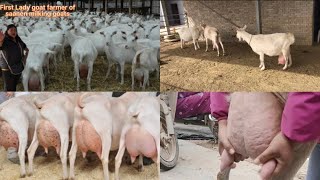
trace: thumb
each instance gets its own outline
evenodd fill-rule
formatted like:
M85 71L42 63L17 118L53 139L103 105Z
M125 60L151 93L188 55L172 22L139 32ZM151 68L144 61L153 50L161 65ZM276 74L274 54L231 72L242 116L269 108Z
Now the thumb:
M223 145L224 149L226 149L229 154L233 155L235 152L234 148L233 147L229 141L229 139L228 141L227 139L223 141Z
M275 153L273 149L269 147L267 149L254 160L254 163L258 165L260 164L264 164L268 161L272 159L275 159Z

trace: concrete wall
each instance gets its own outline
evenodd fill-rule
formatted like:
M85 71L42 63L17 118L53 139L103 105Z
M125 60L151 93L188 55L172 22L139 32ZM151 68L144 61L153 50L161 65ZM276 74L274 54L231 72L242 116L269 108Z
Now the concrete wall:
M205 23L211 26L218 28L222 34L223 41L238 41L233 35L235 34L234 26L229 22L214 12L215 11L239 26L243 27L245 24L248 26L247 31L253 34L257 34L256 3L256 1L224 1L202 1L205 5L205 7L202 3L195 1L184 1L184 8L188 13L190 25L198 25L202 23ZM313 21L313 0L309 0L307 1L261 1L261 13L262 33L264 34L282 32L291 32L295 35L296 41L295 45L312 45ZM209 8L213 9L214 11L210 10Z

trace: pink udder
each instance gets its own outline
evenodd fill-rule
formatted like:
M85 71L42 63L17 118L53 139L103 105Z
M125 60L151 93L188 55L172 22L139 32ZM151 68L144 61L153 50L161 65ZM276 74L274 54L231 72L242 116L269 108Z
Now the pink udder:
M3 146L6 150L10 147L14 147L14 148L18 149L19 145L19 141L17 133L16 133L8 123L4 121L0 121L0 146Z
M56 129L49 121L43 120L42 120L39 125L37 129L37 135L39 142L39 144L43 146L47 152L49 147L53 147L55 148L57 153L59 154L60 152L60 146L61 144L59 132Z
M280 64L284 65L285 63L285 57L281 54L278 59L278 64Z
M84 158L85 156L87 151L89 150L93 152L97 153L98 157L101 158L102 149L102 145L100 136L99 135L96 131L93 126L89 121L85 120L81 120L78 124L76 128L76 140L79 148L83 154Z
M132 159L134 159L141 154L144 156L154 159L157 157L157 152L156 145L155 141L153 137L148 131L141 127L137 125L129 129L126 134L125 138L125 142L127 150L129 153Z

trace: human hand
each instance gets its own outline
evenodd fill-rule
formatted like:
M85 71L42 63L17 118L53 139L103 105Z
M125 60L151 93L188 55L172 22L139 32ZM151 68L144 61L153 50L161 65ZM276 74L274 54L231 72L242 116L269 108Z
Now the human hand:
M293 148L292 147L292 141L287 138L282 132L279 132L273 139L270 144L268 148L254 160L255 165L256 164L263 164L262 168L260 172L261 179L264 179L262 180L273 178L271 177L280 173L278 172L281 172L285 166L291 163L292 159ZM266 167L265 163L266 164L270 164L270 166L274 166L276 167L271 168L275 170L270 172L270 168ZM275 161L275 164L276 165L271 165L274 164L274 163L270 163L270 161Z
M14 92L6 92L6 97L10 98L14 96Z
M1 30L0 32L0 42L3 42L5 37L5 36Z

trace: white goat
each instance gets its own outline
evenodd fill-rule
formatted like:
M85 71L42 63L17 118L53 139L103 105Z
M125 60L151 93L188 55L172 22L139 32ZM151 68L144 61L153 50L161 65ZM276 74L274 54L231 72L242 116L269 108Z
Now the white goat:
M112 39L112 37L118 32L115 32L110 35L107 33L105 34L106 38L106 52L109 64L107 75L106 77L108 77L110 70L111 62L118 64L117 73L117 78L120 70L121 80L121 84L124 84L124 67L126 63L127 63L131 64L136 52L131 48L126 48L126 44L123 42L114 42Z
M207 41L211 40L213 45L213 49L214 51L215 47L217 48L218 56L220 56L219 47L220 46L216 43L219 42L221 46L223 51L223 55L225 55L225 52L224 47L222 43L220 34L216 28L205 25L207 24L203 24L201 25L204 32L204 37L206 41L206 53L208 50L208 46L209 42Z
M265 70L264 57L265 54L269 56L283 56L285 60L285 65L282 70L285 70L292 65L292 61L290 51L290 45L294 43L295 41L294 35L291 33L280 33L268 34L264 35L262 34L256 35L252 35L245 31L247 27L246 25L242 28L237 28L237 32L236 37L241 41L243 40L247 42L254 52L258 54L260 57L260 63L259 68L261 68L261 70Z
M38 45L32 45L30 48L30 52L27 58L26 62L26 66L23 71L22 74L22 79L24 90L24 91L28 91L29 89L28 85L29 79L33 74L39 75L38 76L41 86L41 91L44 91L45 87L45 83L44 82L45 76L43 71L43 67L48 68L49 62L49 56L51 53L51 55L55 54L55 52L51 51L39 43Z
M79 72L80 64L85 64L88 66L87 85L87 90L91 90L91 78L93 71L93 65L98 55L98 53L95 47L92 42L88 38L77 36L71 33L72 32L67 32L67 39L71 46L71 57L74 62L74 70L75 76L77 79L77 89L79 92L80 86L80 77Z
M132 79L132 90L134 90L134 86L135 80L136 79L141 82L143 79L143 83L142 88L144 91L147 83L149 86L149 71L154 71L155 69L157 74L156 75L158 79L159 75L159 66L157 56L157 49L153 48L147 48L137 51L132 63L132 71L131 75Z
M200 49L199 42L198 44L198 39L199 39L202 34L203 36L203 30L199 27L193 27L187 28L189 27L182 27L178 32L179 35L181 40L181 47L183 50L184 43L189 41L193 41L194 46L195 50Z

